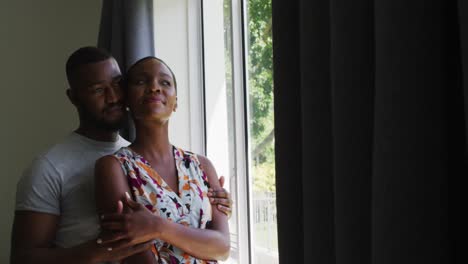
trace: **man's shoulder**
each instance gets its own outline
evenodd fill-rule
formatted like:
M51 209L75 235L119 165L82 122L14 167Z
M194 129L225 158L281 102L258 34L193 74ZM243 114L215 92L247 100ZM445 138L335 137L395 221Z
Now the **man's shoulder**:
M119 135L118 144L120 148L127 147L131 144L129 141L128 141L123 137Z
M28 167L23 170L23 173L17 184L16 197L16 204L15 209L18 211L29 211L45 213L56 215L60 215L60 199L62 192L63 174L58 168L67 157L59 154L67 149L68 136L56 143L35 157Z
M36 161L41 163L46 162L52 163L52 164L56 163L60 163L64 160L70 159L69 155L78 152L79 149L85 147L79 144L73 134L69 134L61 139L57 142L45 150L36 157Z
M32 165L37 168L45 167L47 168L51 168L60 172L68 171L71 164L75 169L75 171L83 167L87 167L93 165L96 160L101 157L113 153L122 147L128 146L130 143L120 136L117 142L111 147L106 143L94 141L91 140L72 132L44 151L35 158Z
M72 140L69 134L56 143L39 153L32 161L28 167L24 172L24 174L35 174L39 173L43 171L48 171L49 173L56 170L56 165L61 163L69 158L66 154L73 148Z

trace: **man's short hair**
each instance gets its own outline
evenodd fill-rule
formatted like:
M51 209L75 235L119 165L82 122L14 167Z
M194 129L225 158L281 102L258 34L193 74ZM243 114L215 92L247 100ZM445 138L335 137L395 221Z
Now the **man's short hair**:
M107 51L103 49L95 47L89 46L80 48L71 54L68 59L66 63L66 73L68 82L71 87L75 79L77 70L83 65L94 63L106 60L112 58L112 55Z

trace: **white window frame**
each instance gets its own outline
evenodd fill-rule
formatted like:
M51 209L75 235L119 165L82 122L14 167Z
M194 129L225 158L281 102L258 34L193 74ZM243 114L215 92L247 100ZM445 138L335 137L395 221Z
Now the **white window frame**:
M171 37L170 32L181 28L173 27L169 21L164 21L163 29L157 23L157 17L155 21L156 54L162 58L176 58L178 52L185 52L188 58L186 67L179 66L180 71L175 74L188 76L185 81L186 85L178 87L181 93L187 95L189 104L184 113L176 113L174 124L170 131L189 129L190 133L176 135L171 141L195 152L205 155L207 154L205 99L205 74L204 70L203 7L203 1L185 0L154 0L168 9L160 10L155 10L155 16L160 12L164 12L164 17L170 19L171 15L180 16L180 9L167 8L173 2L178 8L184 5L186 14L186 43L178 43L177 48L171 49L169 41ZM249 153L247 119L248 112L247 77L246 23L246 5L245 0L232 0L232 74L234 105L235 160L232 175L235 175L235 188L230 192L236 192L237 199L233 204L238 210L237 228L238 234L238 256L237 263L252 263L252 236L250 223L253 223L250 212L252 208L249 171ZM183 120L182 116L189 116L188 125L186 124L187 120ZM165 41L162 46L158 46L158 41ZM181 51L180 46L187 49ZM189 142L184 145L179 142Z
M241 0L232 0L232 37L233 45L232 50L233 56L233 80L235 123L236 136L235 139L236 167L235 174L237 177L237 195L238 199L237 204L238 208L244 208L248 210L239 210L238 228L239 234L239 263L252 263L251 245L252 241L252 236L250 223L253 223L250 212L252 207L250 196L252 197L250 188L251 184L248 172L249 165L248 162L249 158L248 133L247 122L248 104L246 92L247 74L247 62L246 39L245 34L246 30L246 26L244 22L246 17L245 5L245 1Z
M238 263L252 263L251 243L252 239L251 228L250 223L253 223L250 212L251 204L250 197L252 197L250 188L251 184L248 174L248 167L249 154L247 121L248 105L246 90L247 75L246 60L247 56L245 31L246 33L246 25L244 22L246 17L245 4L244 0L232 0L231 18L232 26L232 73L234 109L235 158L234 167L232 173L235 177L235 189L231 189L231 192L235 190L237 199L233 204L238 210L237 226L238 238ZM202 12L204 11L203 4L203 0L201 0ZM210 77L205 75L205 79Z
M188 72L190 84L192 84L189 91L190 109L190 122L192 128L199 124L198 129L192 129L190 132L190 140L193 151L206 155L206 123L204 111L205 108L204 103L204 78L203 51L202 20L202 9L201 2L189 0L187 0L188 34L188 46L189 65Z

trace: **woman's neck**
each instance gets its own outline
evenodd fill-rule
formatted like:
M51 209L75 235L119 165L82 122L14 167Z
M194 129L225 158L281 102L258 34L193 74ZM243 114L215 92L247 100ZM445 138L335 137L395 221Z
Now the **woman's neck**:
M169 141L168 132L168 121L162 124L158 123L149 123L144 124L136 122L135 124L136 132L136 136L135 140L131 146L134 150L143 156L147 159L157 161L163 161L173 158L172 145Z

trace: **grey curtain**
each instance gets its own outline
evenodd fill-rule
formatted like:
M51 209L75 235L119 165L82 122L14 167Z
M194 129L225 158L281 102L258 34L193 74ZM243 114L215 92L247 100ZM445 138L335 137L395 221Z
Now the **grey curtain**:
M273 0L273 30L275 102L275 131L279 249L280 263L363 264L468 263L466 256L457 251L461 236L460 227L467 222L461 211L465 209L461 179L467 175L466 136L468 89L468 1L424 0L288 0Z
M110 51L119 64L123 73L137 60L147 56L155 56L154 34L153 15L153 0L103 0L101 19L98 41L98 47L103 48ZM132 122L121 133L126 139L134 140L134 130Z

